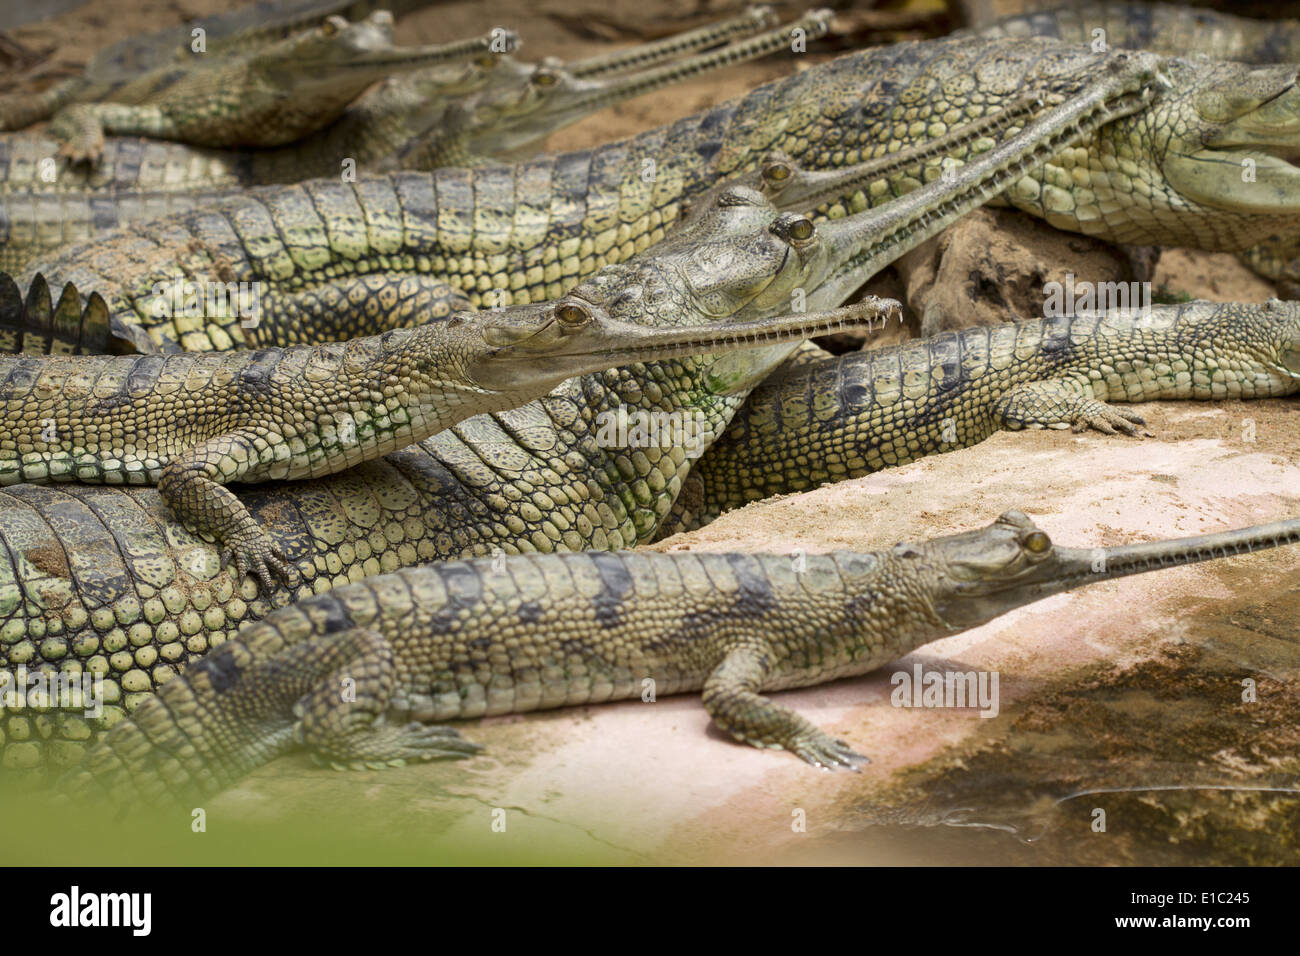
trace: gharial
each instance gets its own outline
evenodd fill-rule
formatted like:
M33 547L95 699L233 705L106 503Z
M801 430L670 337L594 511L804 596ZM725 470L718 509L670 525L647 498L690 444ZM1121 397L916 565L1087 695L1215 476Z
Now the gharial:
M698 691L715 725L743 744L788 751L815 766L852 769L867 758L791 710L761 694L870 672L932 641L960 633L1034 601L1099 581L1300 542L1300 518L1214 534L1119 547L1061 548L1019 511L1008 511L987 527L876 552L811 555L798 567L787 554L561 554L450 562L378 576L277 610L204 658L109 732L68 783L137 807L214 792L296 744L334 766L373 767L437 758L463 758L480 749L442 721L641 697L648 685L656 696Z
M1300 393L1300 303L1274 300L1263 304L1195 302L1140 310L1115 310L964 329L898 345L832 357L812 348L765 380L692 471L660 532L662 536L704 525L724 512L762 498L799 492L977 444L1000 429L1064 428L1136 435L1144 419L1113 404L1166 400L1213 401L1283 397Z
M96 52L80 75L64 80L46 99L43 115L48 116L56 107L77 97L94 99L95 92L170 63L183 62L198 54L252 51L319 25L327 16L336 15L350 21L359 20L382 8L397 16L431 5L435 0L256 0L226 13L204 15L180 25L166 27L150 33L132 35ZM17 98L0 100L11 106ZM201 34L202 44L194 42Z
M271 574L290 575L282 554L228 487L228 483L309 478L330 474L420 441L472 416L512 408L543 395L567 378L625 364L741 347L772 347L878 318L873 304L771 319L656 330L623 320L576 296L545 306L456 314L445 321L330 345L222 353L179 353L168 356L0 356L0 486L24 482L71 481L116 484L155 484L177 517L214 537L234 560L239 577L252 570L270 592ZM16 289L0 283L0 301L21 308ZM88 308L101 312L106 308L96 295Z

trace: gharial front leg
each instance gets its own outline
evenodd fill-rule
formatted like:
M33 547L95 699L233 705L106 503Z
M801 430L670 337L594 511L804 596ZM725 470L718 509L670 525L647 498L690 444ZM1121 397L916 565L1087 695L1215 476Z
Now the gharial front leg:
M74 162L98 162L102 154L106 132L122 135L140 135L158 138L169 138L175 135L168 115L157 107L107 103L72 104L60 110L51 122L50 131L61 143L59 154L67 157Z
M1147 423L1139 414L1119 409L1081 393L1078 387L1063 381L1052 380L1026 383L1011 389L994 403L994 417L1002 427L1013 430L1028 428L1069 428L1078 433L1090 428L1109 434L1123 433L1135 437L1151 437L1151 433L1138 430Z
M869 758L853 751L846 742L832 737L798 714L758 694L758 690L769 675L774 652L765 642L755 639L732 645L723 660L710 675L703 688L703 704L716 724L739 741L761 748L787 750L810 764L828 769L846 768L857 770L857 764L869 762Z
M163 468L158 483L159 492L178 518L200 531L214 534L222 550L222 564L233 558L239 576L253 572L269 595L274 589L271 571L290 584L297 572L288 564L282 551L260 526L240 500L224 484L238 480L259 465L268 464L276 459L276 447L263 436L247 430L241 430L209 440L173 457Z

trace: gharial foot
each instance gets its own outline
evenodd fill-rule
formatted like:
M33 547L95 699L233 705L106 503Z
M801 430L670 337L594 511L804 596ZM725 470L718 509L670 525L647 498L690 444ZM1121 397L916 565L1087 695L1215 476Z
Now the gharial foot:
M372 727L324 746L316 745L310 754L315 763L338 770L361 770L403 766L409 761L427 761L443 759L466 759L481 751L483 746L462 738L456 728L412 722L399 727Z
M60 111L51 123L51 133L62 142L57 153L75 163L99 163L105 143L105 132L96 115L93 106L85 104L75 104Z
M869 758L855 751L844 741L830 736L819 729L812 733L804 732L794 740L784 744L784 748L809 764L830 771L845 769L860 773L860 766L871 763Z
M1146 422L1143 417L1135 413L1115 408L1097 400L1081 402L1071 427L1074 432L1078 433L1086 431L1091 428L1107 434L1121 433L1134 437L1153 437L1152 433L1144 430L1139 431L1138 426L1145 426Z
M266 594L270 594L276 589L275 577L291 587L295 586L300 577L297 569L290 564L280 548L264 533L259 531L227 539L221 552L221 567L225 567L233 560L237 575L241 580L251 572L257 579Z
M1077 433L1091 429L1108 434L1123 434L1135 437L1152 437L1150 432L1138 430L1147 423L1139 414L1116 408L1099 399L1080 394L1075 384L1053 380L1024 383L1013 388L996 401L993 408L994 417L1004 427L1014 430L1028 428L1070 428Z
M102 132L97 138L70 140L63 142L58 151L59 156L67 158L70 162L94 165L98 164L102 156L104 144L104 138Z
M833 738L793 711L759 695L756 691L765 678L772 651L762 642L752 638L731 648L706 681L703 691L703 702L717 726L739 741L760 748L786 750L808 763L827 770L848 769L857 772L859 764L869 763L868 758L853 751L845 741Z

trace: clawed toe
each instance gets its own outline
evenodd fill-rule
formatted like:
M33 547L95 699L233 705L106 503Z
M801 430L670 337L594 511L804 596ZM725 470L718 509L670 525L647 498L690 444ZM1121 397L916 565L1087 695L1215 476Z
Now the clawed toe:
M266 539L229 545L221 551L221 567L225 568L233 558L237 576L240 580L250 574L257 579L264 593L269 594L274 592L280 582L293 589L301 580L301 574L285 557L281 549Z
M455 728L442 725L426 725L418 723L411 723L406 726L403 733L405 746L410 749L424 751L428 754L422 759L463 759L482 751L484 746L463 738Z
M1139 428L1147 424L1143 417L1135 413L1103 406L1100 410L1091 410L1076 420L1073 425L1073 431L1082 432L1092 429L1108 435L1122 434L1132 437L1154 437L1151 432Z
M102 157L102 142L97 145L93 144L79 144L71 142L64 142L59 149L57 154L75 164L97 165Z
M860 773L860 767L870 763L870 758L855 751L845 741L828 737L823 737L804 741L792 748L796 756L808 763L829 771L845 769Z
M455 760L467 759L484 750L481 745L463 738L455 728L442 725L427 725L414 721L399 728L378 727L353 739L346 739L337 747L328 747L311 755L314 762L340 771L375 769L404 766L410 761Z

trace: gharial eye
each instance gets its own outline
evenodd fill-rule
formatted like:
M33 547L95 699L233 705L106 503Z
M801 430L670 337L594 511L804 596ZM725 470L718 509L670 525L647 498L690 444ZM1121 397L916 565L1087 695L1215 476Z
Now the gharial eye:
M497 63L497 58L492 54L485 54L476 58L474 62L478 66L482 68L489 69L495 67Z
M542 72L534 75L533 80L534 84L538 86L548 87L557 84L558 78L554 73Z
M790 176L792 171L789 165L783 162L775 161L764 167L762 174L764 178L771 181L780 182L787 180Z
M557 306L555 314L562 323L573 325L585 323L590 317L590 313L580 306L570 303L565 303Z
M815 230L812 221L806 218L800 218L792 221L789 226L789 234L791 238L797 241L805 241L811 239Z
M321 24L321 30L324 36L333 36L348 22L338 17L329 17Z
M1034 531L1027 536L1024 540L1024 546L1030 553L1041 554L1047 552L1052 547L1050 539L1048 535L1041 531Z

